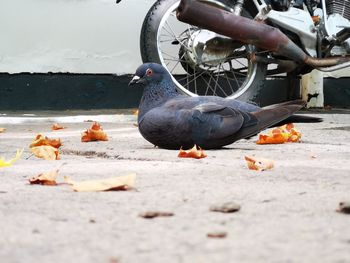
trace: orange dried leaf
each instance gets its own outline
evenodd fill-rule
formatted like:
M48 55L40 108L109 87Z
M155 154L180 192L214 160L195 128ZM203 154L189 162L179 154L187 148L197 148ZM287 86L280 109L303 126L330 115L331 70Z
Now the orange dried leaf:
M60 139L50 139L47 137L41 134L38 134L34 140L29 146L30 148L40 146L51 146L58 149L62 144L61 143Z
M43 145L45 146L41 146L31 147L31 150L36 157L41 158L47 160L58 160L60 159L58 149L54 147L47 145Z
M40 175L34 177L30 179L29 178L29 183L32 184L50 185L57 185L56 180L57 175L59 170L54 170L52 171L45 172L41 174L38 174Z
M258 158L251 156L245 156L245 160L247 161L248 168L251 170L263 171L268 169L272 169L274 166L274 161L269 159L262 158Z
M55 123L57 124L53 124L51 128L53 130L59 130L67 128L60 125L61 124Z
M106 133L103 131L102 127L99 123L95 122L94 122L91 128L86 131L82 134L81 140L82 142L99 141L108 141L108 137Z
M271 129L267 134L260 134L259 137L258 141L255 143L260 144L281 144L287 142L299 142L301 138L301 133L294 128L294 123L289 123L291 124L286 124L282 126Z
M133 115L134 115L138 116L139 112L138 108L137 110L135 110L133 111Z
M135 173L124 176L123 176L111 178L99 180L92 180L80 182L76 182L72 180L68 177L65 177L65 182L72 185L73 190L79 192L89 192L104 191L108 191L127 190L134 187L135 183L136 174L133 174Z
M5 130L6 132L6 128L1 128L0 126L0 133L4 132Z
M207 156L204 152L199 146L198 148L198 150L196 145L194 145L194 147L188 150L184 150L181 148L179 153L178 156L178 157L183 158L193 158L198 159L207 157Z
M288 140L288 136L286 134L282 133L274 133L270 135L266 135L260 134L259 137L258 141L255 143L260 144L280 144L284 143Z

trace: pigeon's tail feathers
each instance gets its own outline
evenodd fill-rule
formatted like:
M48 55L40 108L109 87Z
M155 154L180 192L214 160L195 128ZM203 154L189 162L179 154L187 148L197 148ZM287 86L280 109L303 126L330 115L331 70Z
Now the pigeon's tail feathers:
M262 108L263 109L272 109L278 107L290 105L301 105L303 108L306 104L306 102L301 99L297 99L297 100L288 101L276 104L269 105Z
M322 118L305 115L293 115L289 117L276 125L282 125L290 123L315 123L322 122L323 120Z
M299 110L303 107L303 104L294 104L290 105L283 105L279 107L277 105L273 108L263 109L259 111L252 113L247 113L253 116L257 121L255 125L249 125L247 126L243 125L239 132L235 133L235 140L247 138L257 134L261 131L276 124L281 122L289 117L295 112Z
M273 125L274 126L279 126L290 123L313 123L322 122L323 120L322 118L304 115L292 115L280 122ZM306 102L300 99L296 100L294 100L281 103L277 104L270 105L262 108L263 109L272 109L277 108L282 106L295 105L299 105L303 107L306 105Z

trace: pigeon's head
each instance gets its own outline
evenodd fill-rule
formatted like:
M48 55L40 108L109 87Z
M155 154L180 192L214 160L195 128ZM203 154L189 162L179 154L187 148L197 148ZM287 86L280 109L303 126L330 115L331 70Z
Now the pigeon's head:
M171 79L170 75L167 71L162 65L155 63L147 63L143 64L137 69L135 74L133 78L130 82L129 85L136 84L140 84L147 85L153 83L158 83L165 79Z

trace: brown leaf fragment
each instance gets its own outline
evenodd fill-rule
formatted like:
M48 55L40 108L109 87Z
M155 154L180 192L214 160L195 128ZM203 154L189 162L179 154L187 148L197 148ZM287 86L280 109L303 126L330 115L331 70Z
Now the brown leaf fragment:
M213 205L210 207L210 211L216 212L229 213L233 213L239 211L241 207L240 205L234 202L228 202L221 204L217 204Z
M135 183L136 174L133 173L125 176L116 177L98 180L91 180L79 182L72 181L69 177L65 177L65 182L71 185L74 191L79 192L83 192L106 191L123 191L128 190L134 187Z
M31 147L30 149L35 156L46 160L59 160L60 158L59 153L57 148L50 146L39 146L35 147Z
M58 174L59 170L53 170L51 171L45 172L34 177L30 179L29 178L29 183L32 184L50 185L53 186L53 185L57 185L56 180L56 178Z
M51 146L58 149L58 148L62 146L60 139L51 139L47 137L42 134L38 134L31 144L30 144L29 148L40 146Z
M339 207L336 211L340 213L349 214L350 214L350 201L348 202L341 202L339 203Z
M117 258L112 257L111 259L110 257L109 263L120 263L120 260Z
M227 237L227 233L225 232L211 232L207 234L207 237L210 238L225 238Z
M142 217L148 219L152 219L158 217L169 217L174 216L174 213L170 212L166 212L152 211L149 211L145 212L141 213L140 212L139 217Z
M81 141L83 142L100 141L108 141L108 138L107 134L103 131L102 127L99 123L95 122L92 125L92 127L84 132L81 137Z
M6 128L1 128L0 126L0 133L2 133L6 131Z
M181 147L180 151L178 155L178 157L183 158L193 158L198 159L207 157L207 156L201 148L194 145L193 148L192 148L188 150L183 150Z
M52 125L51 129L53 130L57 130L66 129L66 127L64 127L57 123L56 123Z
M274 161L269 159L253 157L254 156L245 156L245 160L247 161L247 165L250 170L265 171L263 170L272 169L274 166Z

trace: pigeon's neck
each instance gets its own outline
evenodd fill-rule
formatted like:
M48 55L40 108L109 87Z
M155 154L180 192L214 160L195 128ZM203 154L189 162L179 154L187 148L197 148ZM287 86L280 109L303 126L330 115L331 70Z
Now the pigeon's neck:
M142 119L143 115L149 111L150 110L163 104L170 99L171 99L179 95L173 82L166 81L162 81L151 85L147 85L144 90L139 108L139 121Z

